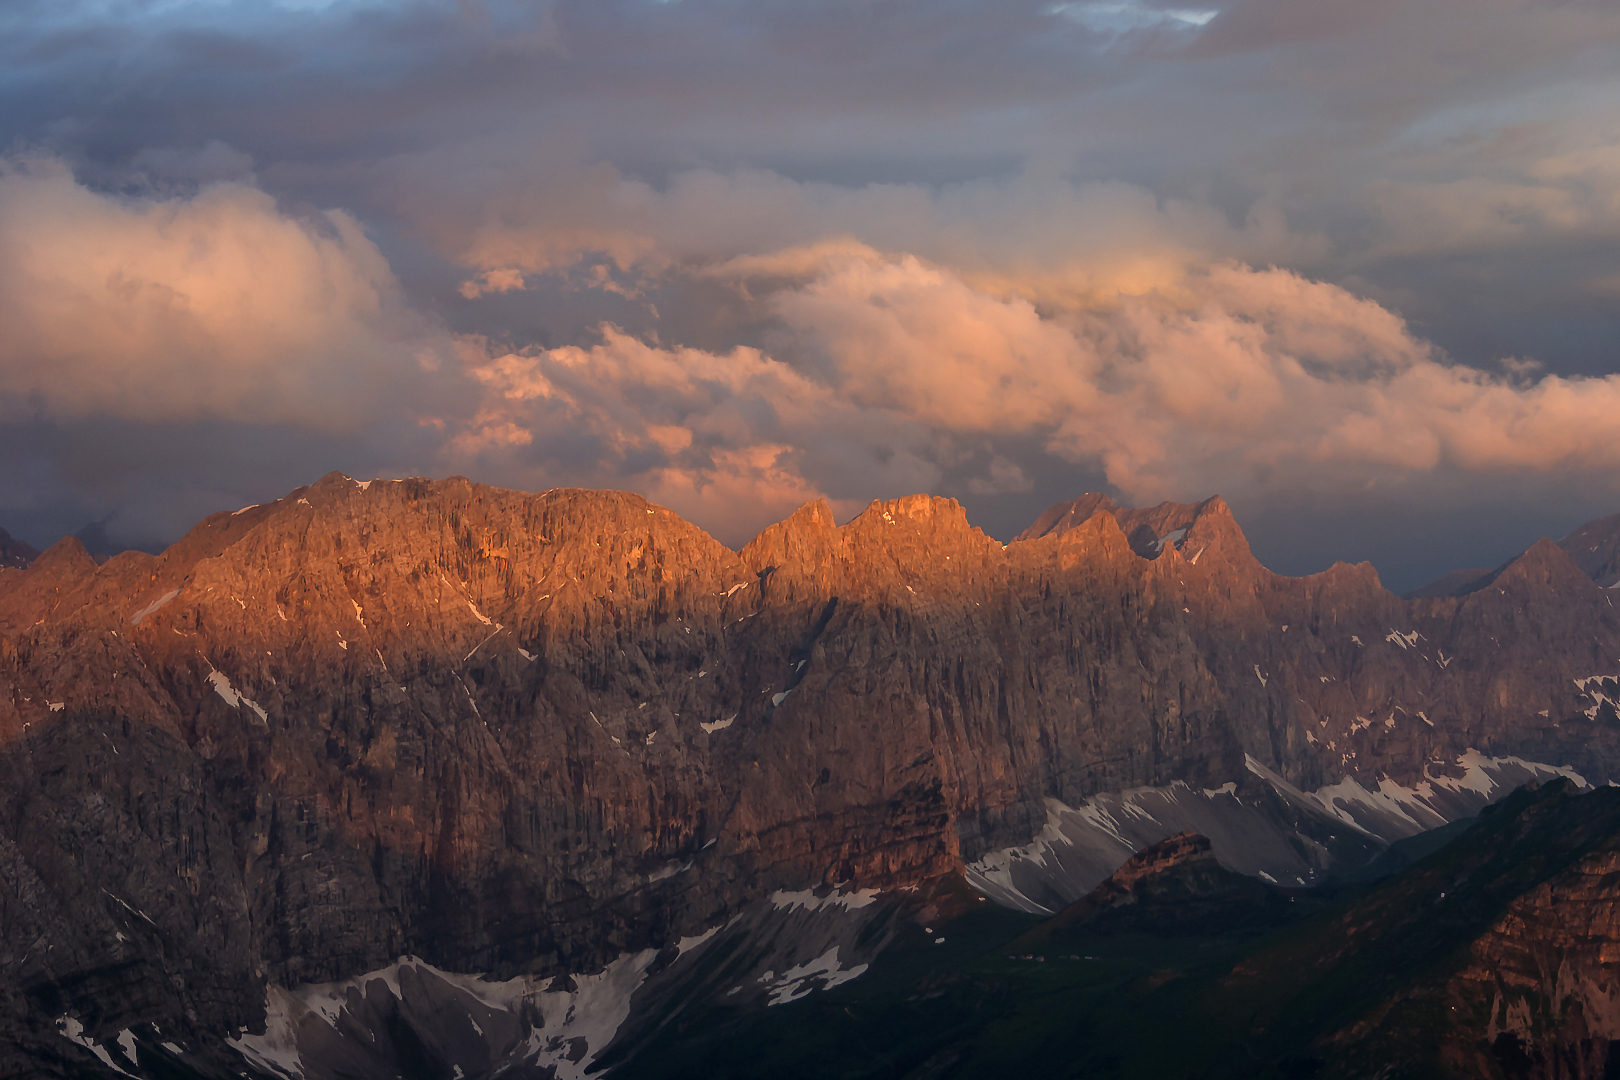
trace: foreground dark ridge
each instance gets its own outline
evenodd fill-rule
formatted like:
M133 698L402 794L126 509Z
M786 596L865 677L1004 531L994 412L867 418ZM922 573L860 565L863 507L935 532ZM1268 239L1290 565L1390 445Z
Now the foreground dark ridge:
M451 971L572 973L712 927L770 891L830 883L885 890L946 879L989 850L1025 842L1048 820L1048 804L1146 785L1252 783L1255 766L1310 791L1347 777L1419 785L1469 750L1573 766L1594 783L1616 774L1620 622L1608 595L1551 543L1539 544L1470 596L1409 602L1388 593L1365 563L1292 580L1263 569L1222 501L1144 511L1128 537L1113 513L1057 514L1041 536L1001 545L970 526L955 501L918 496L876 504L841 528L814 502L735 553L670 512L623 493L560 490L532 496L454 480L356 483L336 473L273 504L208 518L161 556L127 552L99 565L66 539L22 570L0 570L0 737L6 781L0 819L4 983L13 1018L74 1014L114 1032L135 1019L213 1031L261 1023L265 979L287 986L356 975L409 952Z
M1515 792L1405 871L1362 889L1285 890L1231 873L1214 862L1206 838L1184 833L1147 849L1061 914L1027 929L1007 913L980 911L942 925L943 947L914 928L860 980L790 1010L742 1011L713 1005L614 1074L628 1080L730 1080L761 1076L839 1076L862 1080L999 1076L1118 1078L1389 1080L1441 1077L1529 1080L1612 1076L1620 1066L1620 982L1610 958L1620 945L1620 791L1607 787L1585 794L1561 779Z

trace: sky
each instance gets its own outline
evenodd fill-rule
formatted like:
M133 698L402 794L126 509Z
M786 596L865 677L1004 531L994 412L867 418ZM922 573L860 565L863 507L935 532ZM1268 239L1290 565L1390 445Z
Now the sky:
M987 533L1008 540L1052 503L1099 489L1130 506L1224 495L1264 563L1286 574L1371 559L1392 588L1409 589L1454 567L1498 565L1534 540L1620 510L1620 7L1611 0L1085 0L563 0L515 4L494 0L0 0L0 462L0 526L40 547L88 524L115 546L162 547L207 513L271 499L335 469L360 478L455 474L525 491L579 485L636 490L737 546L808 499L827 497L842 522L871 500L924 491L959 499Z

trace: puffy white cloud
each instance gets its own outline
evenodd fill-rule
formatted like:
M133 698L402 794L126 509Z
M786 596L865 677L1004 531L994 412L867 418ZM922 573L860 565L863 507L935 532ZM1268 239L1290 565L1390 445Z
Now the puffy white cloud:
M90 190L54 158L0 160L0 390L2 397L64 417L102 414L153 422L207 419L326 428L352 427L378 415L414 369L432 365L436 337L404 301L390 266L353 217L339 210L297 217L281 211L266 193L241 183L214 183L189 196L116 196Z

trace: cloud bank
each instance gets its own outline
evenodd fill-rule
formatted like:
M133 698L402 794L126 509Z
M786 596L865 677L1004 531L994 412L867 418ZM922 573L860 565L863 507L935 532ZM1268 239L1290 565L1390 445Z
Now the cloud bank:
M994 452L997 444L1034 435L1047 456L1097 469L1128 499L1145 502L1223 490L1241 499L1303 487L1356 489L1420 474L1577 472L1608 479L1620 468L1620 378L1536 376L1531 364L1486 371L1451 364L1395 315L1372 301L1285 270L1223 262L1189 271L1164 287L1044 312L1028 299L991 292L938 265L846 245L788 252L722 267L768 311L771 352L661 347L606 326L597 345L498 353L483 342L465 342L467 371L487 388L484 406L449 444L451 454L503 459L545 476L565 467L576 443L557 444L557 432L588 437L607 475L626 477L731 538L745 537L815 492L853 506L892 491L935 488L952 468L976 458L980 470L959 480L978 495L1028 488L1022 466Z
M1533 538L1514 529L1554 532L1615 509L1614 385L1620 337L1620 11L1608 0L1261 0L875 5L823 0L598 0L281 4L226 0L73 1L0 10L0 147L0 239L0 524L39 543L91 519L169 537L207 508L264 499L333 466L359 475L451 472L534 489L573 483L638 488L733 540L818 493L848 513L870 497L920 489L958 496L997 535L1014 533L1047 503L1099 485L1133 501L1224 493L1294 570L1397 543L1427 513L1432 537L1456 537L1421 559L1489 563ZM1306 545L1264 522L1334 512L1338 535Z

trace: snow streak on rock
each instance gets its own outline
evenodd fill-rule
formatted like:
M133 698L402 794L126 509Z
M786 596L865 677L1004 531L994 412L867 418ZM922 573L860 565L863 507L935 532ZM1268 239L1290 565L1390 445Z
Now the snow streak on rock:
M477 975L448 973L410 956L384 969L341 982L288 989L272 985L267 992L267 1028L263 1035L244 1034L229 1041L249 1062L276 1075L312 1080L341 1073L347 1067L384 1068L401 1053L394 1040L401 1019L411 1028L422 1049L446 1067L458 1067L467 1075L484 1075L521 1066L565 1080L583 1080L590 1065L613 1038L630 1013L631 1001L658 952L648 950L620 957L600 972L559 979L522 977L494 983Z
M1384 778L1371 790L1352 777L1311 792L1302 791L1250 756L1247 760L1249 779L1202 792L1182 783L1096 796L1075 807L1049 798L1047 824L1029 843L988 853L965 869L969 883L998 904L1034 914L1049 914L1090 891L1137 851L1177 833L1190 830L1209 836L1217 859L1228 868L1287 886L1305 886L1326 878L1343 862L1355 866L1389 842L1477 814L1484 806L1529 781L1565 776L1583 787L1591 786L1574 769L1505 757L1489 757L1471 749L1449 765L1429 764L1423 781L1409 788Z

